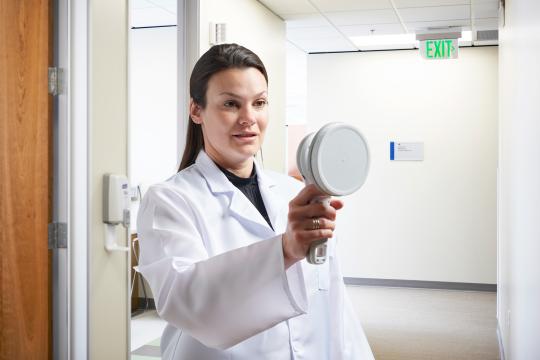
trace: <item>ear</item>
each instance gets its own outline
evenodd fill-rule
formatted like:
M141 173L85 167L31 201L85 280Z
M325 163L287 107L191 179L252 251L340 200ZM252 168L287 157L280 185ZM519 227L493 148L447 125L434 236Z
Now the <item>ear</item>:
M190 99L189 110L189 114L193 122L197 124L201 124L202 123L201 112L201 106L196 103L193 99Z

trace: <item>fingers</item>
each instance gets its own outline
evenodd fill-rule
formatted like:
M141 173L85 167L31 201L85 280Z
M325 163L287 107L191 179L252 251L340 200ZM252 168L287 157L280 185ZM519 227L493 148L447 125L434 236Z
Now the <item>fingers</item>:
M334 207L325 205L321 203L311 203L311 204L300 206L291 206L289 210L289 220L298 221L303 221L304 219L321 218L326 218L332 221L336 219L336 210Z
M332 238L336 226L335 222L337 211L343 207L343 202L338 199L331 199L314 185L307 185L289 204L289 208L287 229L285 233L282 237L285 262L286 268L295 262L305 258L310 246L313 241Z
M306 220L302 222L302 224L301 228L306 231L316 231L321 229L325 229L334 230L335 228L335 222L324 218L315 218L311 219L306 219Z
M291 202L292 204L297 205L305 205L309 203L314 197L325 196L325 193L319 190L315 185L312 184L305 186Z
M333 230L329 229L320 229L316 230L306 230L298 231L294 232L293 237L295 241L306 244L308 249L311 242L322 239L331 239L333 236ZM302 253L305 254L305 251Z

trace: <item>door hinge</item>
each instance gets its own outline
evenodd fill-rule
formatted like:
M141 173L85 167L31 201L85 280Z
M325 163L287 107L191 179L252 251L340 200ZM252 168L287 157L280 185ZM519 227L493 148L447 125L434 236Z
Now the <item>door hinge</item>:
M48 90L49 94L55 96L63 93L64 88L63 83L64 85L64 73L63 69L55 67L48 67Z
M68 224L64 223L55 222L48 224L48 248L51 249L67 248L67 225Z

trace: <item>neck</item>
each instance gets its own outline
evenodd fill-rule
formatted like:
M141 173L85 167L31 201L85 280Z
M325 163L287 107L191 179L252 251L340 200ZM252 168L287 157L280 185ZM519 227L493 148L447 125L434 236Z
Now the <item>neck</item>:
M230 172L239 177L244 178L249 178L252 172L253 168L253 160L247 164L238 167L224 166L221 163L220 166L221 166Z
M239 163L232 163L220 158L219 156L216 156L210 152L206 151L207 155L218 165L223 168L237 176L243 178L249 178L252 172L254 164L254 160L253 157L250 157L244 161Z

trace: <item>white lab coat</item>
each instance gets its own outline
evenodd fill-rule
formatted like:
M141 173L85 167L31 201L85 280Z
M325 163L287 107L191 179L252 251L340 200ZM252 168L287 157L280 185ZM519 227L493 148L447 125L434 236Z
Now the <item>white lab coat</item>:
M373 359L372 352L347 298L335 251L335 241L329 241L329 261L320 266L310 265L305 260L297 263L285 271L281 235L286 230L288 203L303 188L301 183L287 176L264 171L259 165L255 164L261 194L274 229L272 230L254 206L224 175L205 152L201 151L195 164L162 183L152 186L144 197L139 212L137 229L141 248L140 271L150 284L159 315L169 323L161 339L162 359L187 360L252 359L361 360Z

